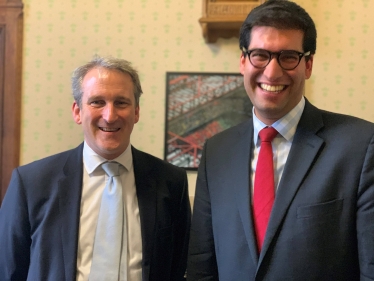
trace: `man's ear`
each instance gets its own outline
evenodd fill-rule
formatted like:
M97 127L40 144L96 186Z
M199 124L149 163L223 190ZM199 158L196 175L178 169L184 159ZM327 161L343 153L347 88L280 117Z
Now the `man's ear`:
M136 105L135 112L135 122L133 123L137 123L139 120L140 114L139 116L140 110L139 104L137 107Z
M72 106L72 113L74 120L77 124L81 124L82 123L80 114L81 112L81 111L77 103L76 104L75 100Z
M244 74L244 73L246 65L246 55L244 55L243 51L240 57L240 71L243 76Z
M306 60L305 67L306 65L305 70L305 79L309 79L310 78L312 74L312 70L313 64L314 55L310 55L309 59L307 62Z

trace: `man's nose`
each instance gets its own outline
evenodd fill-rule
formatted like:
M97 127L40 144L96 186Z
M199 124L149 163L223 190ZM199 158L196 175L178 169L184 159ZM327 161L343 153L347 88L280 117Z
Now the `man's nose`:
M283 75L283 70L281 66L280 66L276 56L272 56L272 57L269 63L265 68L263 73L270 82L279 78Z
M117 114L116 109L114 105L110 103L106 104L102 114L103 119L108 123L112 123L117 120L118 115Z

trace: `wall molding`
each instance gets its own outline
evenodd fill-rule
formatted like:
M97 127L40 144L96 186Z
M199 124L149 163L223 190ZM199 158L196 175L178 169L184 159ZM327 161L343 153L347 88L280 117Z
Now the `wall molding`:
M19 165L20 151L21 100L22 50L23 28L23 5L21 0L0 0L0 113L0 179L0 203L4 196L10 180L12 170Z

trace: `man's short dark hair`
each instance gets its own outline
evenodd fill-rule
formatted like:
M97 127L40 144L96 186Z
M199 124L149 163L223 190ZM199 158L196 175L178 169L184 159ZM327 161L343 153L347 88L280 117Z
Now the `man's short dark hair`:
M250 44L252 27L257 26L264 26L273 27L277 29L300 30L304 32L303 47L303 52L309 51L314 55L316 51L316 40L317 34L314 22L307 12L301 7L292 1L284 0L269 0L255 8L249 13L240 30L240 37L239 41L241 50L247 50Z

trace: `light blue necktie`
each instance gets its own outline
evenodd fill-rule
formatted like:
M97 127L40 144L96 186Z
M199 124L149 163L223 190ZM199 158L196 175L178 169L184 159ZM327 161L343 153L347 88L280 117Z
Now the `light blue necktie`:
M118 281L120 277L120 271L122 247L125 247L124 252L124 257L126 260L127 252L127 247L126 228L122 227L125 225L125 220L122 190L122 186L119 175L119 170L120 164L116 162L106 162L102 164L103 171L105 171L109 178L103 192L98 219L94 243L91 269L89 279L91 281ZM127 264L123 260L122 264ZM128 279L124 275L125 280ZM127 270L125 270L127 276Z

